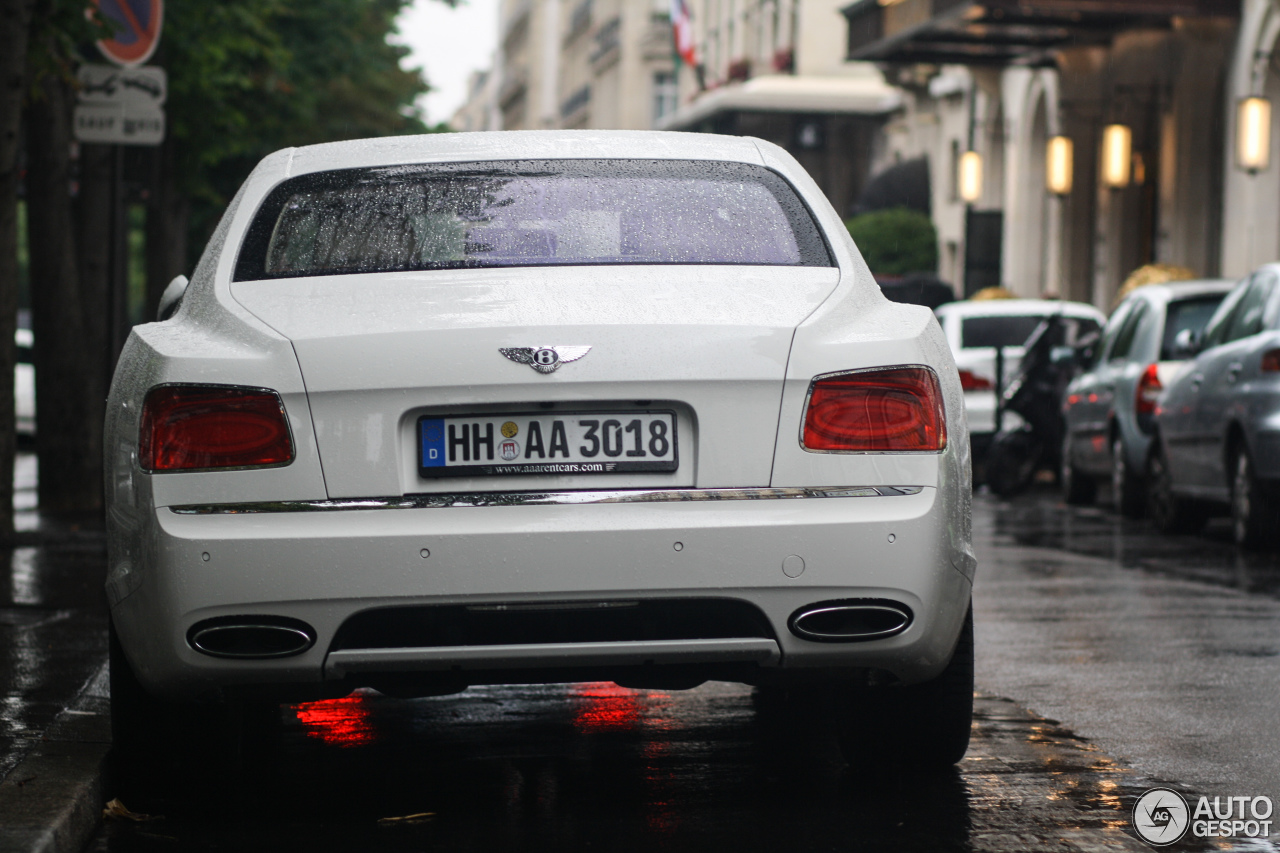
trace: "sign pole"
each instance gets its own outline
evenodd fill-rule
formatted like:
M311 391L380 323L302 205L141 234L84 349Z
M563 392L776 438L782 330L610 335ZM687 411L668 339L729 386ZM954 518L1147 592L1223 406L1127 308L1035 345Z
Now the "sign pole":
M109 368L112 372L130 327L127 308L128 299L129 232L125 194L124 166L125 152L124 145L113 145L113 156L111 202L112 208L110 289L108 295L108 341L111 356Z
M79 97L74 116L74 133L81 143L109 145L112 149L112 169L110 183L110 245L105 316L88 321L106 324L105 337L112 358L107 366L108 380L130 330L129 294L130 228L125 177L125 146L160 146L166 133L163 106L167 96L167 77L163 68L143 65L155 52L161 35L165 0L86 0L102 21L110 25L113 34L97 42L97 48L110 65L85 64L78 69Z

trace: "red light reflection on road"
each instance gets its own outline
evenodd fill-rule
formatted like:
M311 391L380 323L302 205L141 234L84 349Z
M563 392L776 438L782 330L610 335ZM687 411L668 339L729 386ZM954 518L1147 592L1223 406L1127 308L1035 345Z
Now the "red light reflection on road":
M621 687L611 682L573 684L570 694L575 701L574 726L580 730L587 733L641 728L645 707L641 700L647 693Z
M661 691L624 688L610 682L577 683L570 688L570 696L575 705L574 726L585 734L626 731L645 732L667 732L681 727L670 715L672 701L670 695ZM671 835L681 823L675 796L676 778L669 766L671 745L663 740L649 740L642 746L644 787L647 793L646 802L642 803L644 821L650 832L659 835Z
M301 704L293 706L294 713L309 737L318 739L329 745L348 747L368 745L379 739L379 734L371 720L371 710L368 704L368 697L362 693L354 693L347 697Z
M647 744L644 750L645 764L645 781L649 796L644 808L644 819L650 831L660 835L669 835L675 832L681 822L674 795L676 786L675 774L666 768L670 759L670 743L653 741Z

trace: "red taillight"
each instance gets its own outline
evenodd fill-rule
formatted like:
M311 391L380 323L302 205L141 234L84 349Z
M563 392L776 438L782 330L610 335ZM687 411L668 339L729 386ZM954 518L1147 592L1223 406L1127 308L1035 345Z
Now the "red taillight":
M141 466L147 471L163 471L280 465L290 462L293 457L291 437L281 400L274 391L221 386L160 386L147 393L142 412L139 456Z
M1280 349L1274 349L1264 353L1261 362L1261 372L1280 372Z
M994 386L992 382L984 377L979 376L967 370L960 370L959 374L962 390L967 391L992 390Z
M1155 413L1157 400L1163 388L1158 375L1158 364L1152 363L1146 369L1139 380L1136 388L1135 401L1136 414L1147 415Z
M898 367L865 371L817 379L812 385L803 429L803 445L807 450L830 451L940 451L946 447L946 428L942 394L936 374L926 367Z

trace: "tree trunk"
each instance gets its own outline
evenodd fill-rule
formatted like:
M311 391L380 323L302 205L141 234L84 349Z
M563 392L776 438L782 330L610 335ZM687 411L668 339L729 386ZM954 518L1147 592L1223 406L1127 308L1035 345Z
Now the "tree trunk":
M13 345L16 320L18 270L17 255L17 231L18 155L27 48L35 0L0 0L0 539L11 539L13 531L13 466L15 450L14 373L15 350Z
M72 94L66 81L48 76L27 109L29 242L31 263L31 293L37 397L37 448L39 459L39 502L42 513L74 514L98 511L102 505L100 454L93 460L92 448L100 443L101 419L89 408L88 373L101 370L101 365L89 363L85 348L86 332L80 288L71 194L70 156Z
M153 194L147 209L146 240L147 303L143 320L148 321L154 319L161 295L171 280L178 275L191 275L187 259L188 229L190 214L190 205L177 186L176 144L171 135L167 135L154 160Z
M116 355L111 351L110 330L111 305L112 223L113 207L112 178L115 170L116 150L114 146L85 144L80 147L79 191L76 202L79 301L85 336L81 358L85 368L83 380L89 424L93 426L86 435L84 476L96 484L100 475L102 454L102 425L105 418L105 405Z

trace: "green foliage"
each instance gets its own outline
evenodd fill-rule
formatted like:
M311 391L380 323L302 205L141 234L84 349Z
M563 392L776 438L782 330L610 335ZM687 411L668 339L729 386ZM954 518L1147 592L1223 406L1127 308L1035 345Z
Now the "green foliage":
M127 276L128 298L127 310L130 324L136 324L149 321L147 298L146 265L146 207L140 204L131 204L127 210Z
M847 221L845 225L873 273L887 275L902 275L914 272L934 272L937 267L937 234L930 217L923 213L905 208L895 208L860 215Z
M27 54L27 78L32 98L44 98L43 86L48 77L60 77L69 82L74 78L76 59L83 52L79 46L89 46L96 40L109 37L112 33L112 26L84 3L77 0L39 0L32 17Z
M228 200L259 159L273 151L287 147L356 138L428 132L413 104L428 88L420 70L403 70L399 64L409 49L387 43L397 17L410 0L191 0L169 7L159 61L169 73L168 124L176 150L180 192L192 200L193 249L198 250Z

